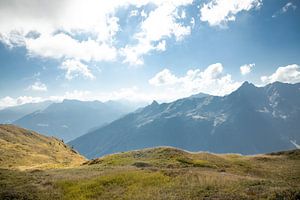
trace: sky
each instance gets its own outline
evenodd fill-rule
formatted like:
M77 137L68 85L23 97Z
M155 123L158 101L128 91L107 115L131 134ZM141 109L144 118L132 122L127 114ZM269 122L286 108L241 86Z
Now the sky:
M124 99L139 102L150 102L154 100L161 102L167 102L201 92L213 95L226 95L238 88L246 80L258 86L262 86L277 81L292 83L300 82L300 0L115 0L111 1L73 0L48 1L44 0L0 0L0 108L47 100L60 101L64 99L95 100L103 101Z

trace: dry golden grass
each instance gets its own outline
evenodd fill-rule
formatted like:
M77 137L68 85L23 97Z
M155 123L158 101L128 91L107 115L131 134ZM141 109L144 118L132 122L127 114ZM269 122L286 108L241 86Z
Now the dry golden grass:
M75 151L70 148L61 141L53 137L47 137L39 134L35 132L12 125L0 125L0 168L15 168L23 170L26 169L40 169L51 168L64 167L77 166L84 162L85 158L80 155Z
M243 156L237 155L220 155L204 153L189 153L173 148L159 148L147 149L105 156L101 158L89 161L82 166L71 168L20 171L16 170L0 170L0 185L3 189L0 193L0 199L39 199L60 199L64 200L75 199L87 200L92 199L169 199L179 200L184 199L276 199L298 200L300 196L300 151L296 150L288 152L284 152L274 155Z
M177 200L201 199L210 200L222 199L229 200L237 199L294 200L300 199L300 150L296 150L265 155L245 156L229 154L190 153L178 149L166 147L152 148L115 154L88 161L79 166L84 159L73 152L61 142L53 138L48 138L26 130L15 127L5 126L0 132L5 134L5 151L1 158L7 158L1 161L0 176L0 199L8 200L12 199L41 200L55 199L68 200L74 199L85 200L111 199L138 200L166 199ZM18 162L12 162L13 158L8 155L17 154ZM13 130L14 134L5 129ZM3 166L9 167L3 170ZM32 170L30 164L35 168ZM20 139L20 135L25 138ZM28 146L24 144L33 144ZM46 163L44 169L43 163Z

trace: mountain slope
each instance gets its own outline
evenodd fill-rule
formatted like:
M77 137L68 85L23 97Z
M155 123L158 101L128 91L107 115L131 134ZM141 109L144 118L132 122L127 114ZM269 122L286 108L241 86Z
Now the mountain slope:
M117 120L106 126L82 136L70 142L80 153L90 158L112 153L117 152L164 145L177 147L192 151L196 151L203 150L220 153L236 152L246 154L252 154L276 151L285 149L296 148L292 142L300 143L300 135L298 131L300 128L300 84L286 84L277 82L263 87L256 87L252 84L245 82L241 87L229 95L223 97L211 96L200 98L189 98L181 99L171 103L159 104L155 101L150 105L133 113L127 115Z
M98 101L91 101L65 100L60 103L56 103L52 104L42 111L38 111L25 116L22 118L14 122L14 124L36 131L40 133L56 137L64 140L69 141L87 132L91 129L95 127L100 127L110 122L135 109L135 107L131 105L127 105L122 103L116 102L111 101L103 103Z
M70 168L37 170L27 170L23 171L0 168L0 199L50 200L55 199L74 200L72 199L93 200L102 199L109 200L113 199L136 200L151 200L156 199L160 200L171 199L176 200L189 199L224 200L241 199L245 200L262 199L276 200L281 199L298 200L300 196L300 174L299 170L300 160L300 150L273 153L266 155L244 156L233 154L212 154L203 152L195 153L188 152L178 149L166 147L160 147L109 155L88 161L82 165Z
M11 123L14 121L19 119L24 116L36 111L45 109L48 106L53 102L49 101L45 101L43 102L38 103L34 103L22 104L24 105L10 107L0 110L0 123Z
M49 168L67 166L75 166L80 164L84 162L85 158L80 155L76 152L67 146L61 141L55 138L51 137L47 137L39 134L35 132L12 125L0 125L0 168L15 168L19 169L38 168Z

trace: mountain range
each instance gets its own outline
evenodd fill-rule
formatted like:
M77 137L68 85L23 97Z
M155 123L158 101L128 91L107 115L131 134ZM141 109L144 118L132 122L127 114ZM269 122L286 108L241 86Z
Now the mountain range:
M49 105L54 102L48 101L43 101L45 102L35 103L29 103L17 106L14 106L10 107L0 110L0 124L7 123L11 123L33 112L40 110L42 110L49 106Z
M101 127L86 134L70 142L73 147L88 158L92 158L112 153L157 146L171 146L193 151L208 151L218 153L231 153L254 154L281 150L295 148L300 141L300 84L289 84L277 82L261 87L257 87L250 83L244 82L237 90L228 95L220 97L221 96L200 95L196 98L183 98L170 103L164 103L160 104L155 101L150 105L122 117L105 126Z
M54 103L50 105L46 108L29 114L13 122L15 124L41 133L47 135L56 137L64 140L69 141L78 137L95 128L100 127L111 122L128 113L135 110L136 106L132 104L115 101L102 102L98 101L89 101L69 100L65 100L59 103Z

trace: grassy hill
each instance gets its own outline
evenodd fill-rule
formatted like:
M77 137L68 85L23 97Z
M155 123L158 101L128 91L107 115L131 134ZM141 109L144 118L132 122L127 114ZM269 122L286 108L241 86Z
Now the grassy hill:
M85 158L78 154L78 153L67 146L61 141L53 137L47 137L39 134L35 132L12 125L0 125L0 168L21 169L30 169L37 168L41 169L46 168L50 168L67 167L79 165L86 160Z
M226 154L222 155L206 153L192 153L169 147L160 147L108 155L97 159L86 161L83 165L70 168L62 168L38 170L24 170L0 169L0 199L59 199L63 200L74 199L78 200L95 199L144 199L222 199L270 199L279 200L284 199L295 200L300 198L300 150L281 152L266 155L244 156L233 154Z

